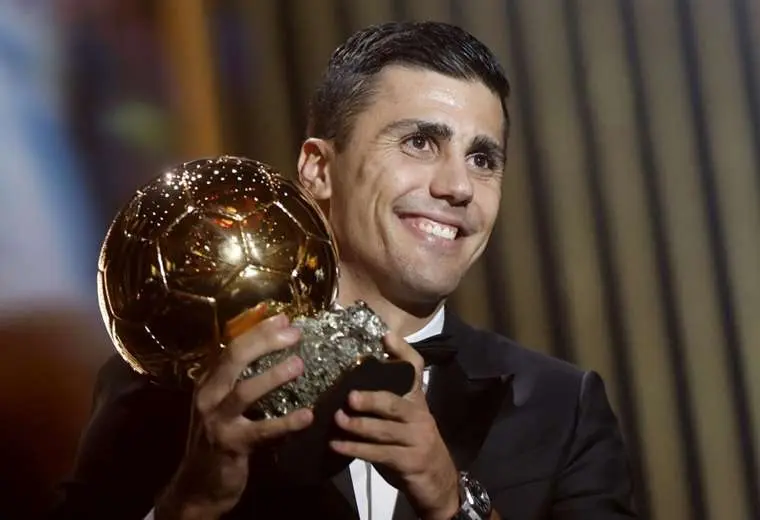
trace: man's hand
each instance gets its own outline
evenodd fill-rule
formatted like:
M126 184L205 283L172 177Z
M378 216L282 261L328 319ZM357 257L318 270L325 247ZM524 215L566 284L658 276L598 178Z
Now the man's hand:
M302 374L304 361L295 356L259 375L239 382L240 373L251 363L267 353L293 345L300 338L300 330L290 326L285 316L279 315L264 320L231 341L213 366L201 380L195 392L193 415L186 453L177 472L156 506L155 520L195 519L215 519L233 508L240 498L248 482L249 456L264 443L309 426L313 418L310 410L299 410L280 418L254 421L248 419L242 415L252 404L269 392Z
M415 366L416 378L413 390L403 397L387 392L353 392L349 395L348 406L362 416L351 416L339 409L334 419L341 428L368 441L332 441L331 446L336 452L373 463L388 481L404 493L422 520L449 520L459 510L458 472L440 435L435 421L430 412L423 392L421 379L424 363L422 358L413 348L397 335L390 333L384 338L387 351L399 359L407 361Z

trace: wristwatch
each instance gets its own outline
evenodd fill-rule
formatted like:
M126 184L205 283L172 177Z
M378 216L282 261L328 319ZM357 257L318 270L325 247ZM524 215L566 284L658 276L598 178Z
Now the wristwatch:
M478 481L474 479L466 472L460 472L459 484L460 508L458 512L453 516L451 520L489 520L492 510L491 500L484 487Z

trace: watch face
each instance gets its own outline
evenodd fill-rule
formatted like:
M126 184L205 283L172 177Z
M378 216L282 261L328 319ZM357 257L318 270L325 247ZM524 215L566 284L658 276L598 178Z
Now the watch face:
M490 498L484 487L474 480L470 479L470 488L473 501L473 508L482 515L486 515L490 514L491 508L491 503Z
M464 488L465 494L465 498L462 509L465 514L464 518L469 518L475 520L482 519L484 520L488 518L491 512L491 503L490 498L485 489L480 483L472 478L467 473L462 473L462 477L461 482Z

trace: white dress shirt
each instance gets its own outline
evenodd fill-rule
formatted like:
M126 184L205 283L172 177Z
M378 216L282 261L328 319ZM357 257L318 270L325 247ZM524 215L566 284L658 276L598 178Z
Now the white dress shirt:
M383 478L370 463L356 459L349 466L350 473L359 514L361 520L392 520L397 497L398 491L388 483ZM444 308L442 307L434 317L420 330L404 338L409 343L420 341L442 332L444 320ZM428 371L423 372L423 389L427 388ZM152 509L144 520L154 520L154 513Z
M388 483L383 478L370 463L357 459L352 462L349 467L355 497L359 512L360 520L391 520L393 515L398 491ZM418 331L404 338L409 343L420 341L434 335L442 332L444 319L444 310L442 306L431 321ZM428 372L423 372L423 388L426 389Z

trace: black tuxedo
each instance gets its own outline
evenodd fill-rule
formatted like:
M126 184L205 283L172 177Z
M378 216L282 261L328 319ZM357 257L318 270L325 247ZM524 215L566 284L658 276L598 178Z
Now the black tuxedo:
M608 520L634 517L631 504L629 472L623 442L599 376L521 347L493 333L477 330L463 323L454 313L447 310L444 329L458 349L454 362L434 368L427 393L429 405L458 469L466 469L486 487L498 512L504 520L552 519L563 520ZM142 520L176 468L183 453L190 408L190 395L149 384L115 357L103 367L96 387L93 414L84 435L72 478L62 486L62 500L54 510L53 518ZM321 484L299 487L283 486L267 478L250 482L242 500L226 518L246 520L279 518L359 519L348 469ZM400 493L393 520L410 520L415 517L405 498Z

